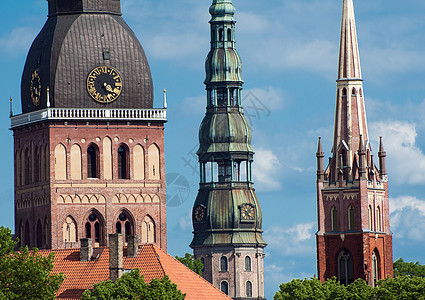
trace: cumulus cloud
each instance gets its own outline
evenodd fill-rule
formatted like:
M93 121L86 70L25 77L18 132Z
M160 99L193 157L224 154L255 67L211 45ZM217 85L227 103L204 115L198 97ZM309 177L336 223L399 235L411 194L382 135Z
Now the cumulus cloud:
M397 238L404 238L417 241L425 241L425 235L423 234L425 231L425 201L419 199L411 196L402 196L390 199L390 214L391 228Z
M277 250L282 254L286 256L307 254L314 253L315 250L314 237L316 222L311 222L309 223L304 223L298 224L292 227L287 228L278 226L273 226L265 230L264 237L268 242L270 249Z
M16 55L28 52L28 50L37 33L37 29L30 27L20 27L14 29L10 32L0 37L0 45L2 45L0 51L4 51L8 54Z
M261 119L261 117L267 117L273 111L283 108L285 104L285 100L283 92L281 89L270 86L263 88L256 88L248 89L244 90L242 103L246 113L255 113L258 118Z
M191 230L192 228L192 210L187 210L185 215L181 216L179 219L179 226L181 230L186 231Z
M277 156L270 150L263 149L261 148L257 148L254 162L253 167L253 174L256 188L261 191L273 191L281 189L281 184L277 177L279 174L281 164Z
M372 123L370 127L371 131L371 136L377 136L382 135L384 139L384 144L388 159L387 160L387 165L393 183L398 185L405 184L412 185L423 184L425 181L425 156L423 152L416 144L417 133L415 124L406 122L396 121L389 121L385 122L378 122Z

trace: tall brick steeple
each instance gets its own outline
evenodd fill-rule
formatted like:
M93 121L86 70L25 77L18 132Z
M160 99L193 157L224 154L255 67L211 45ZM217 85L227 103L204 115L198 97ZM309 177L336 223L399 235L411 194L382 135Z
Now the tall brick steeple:
M323 171L323 154L320 138L317 154L317 187L318 217L317 248L318 276L323 281L334 276L343 284L349 284L359 277L366 280L373 286L377 280L393 275L392 262L392 238L389 226L389 206L387 173L385 165L386 154L383 149L383 144L381 138L379 153L380 169L374 165L369 142L360 62L353 4L353 0L343 0L341 33L334 135L332 154L328 167Z

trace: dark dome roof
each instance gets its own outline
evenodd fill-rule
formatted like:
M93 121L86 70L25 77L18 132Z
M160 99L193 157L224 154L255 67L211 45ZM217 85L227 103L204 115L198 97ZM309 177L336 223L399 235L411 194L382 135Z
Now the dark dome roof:
M108 104L109 108L126 108L147 109L153 107L153 87L150 69L143 48L132 31L121 17L119 0L49 0L49 17L42 30L33 43L28 55L23 74L21 88L23 114L29 112L46 107L47 97L46 87L50 87L50 99L51 107L60 108L104 108L105 104L98 103L91 98L87 90L86 83L88 74L96 67L105 66L111 67L118 71L123 81L123 86L121 94L117 100ZM41 95L41 102L39 106L34 105L30 95L31 77L36 69L41 79L42 88ZM110 58L104 57L109 53Z

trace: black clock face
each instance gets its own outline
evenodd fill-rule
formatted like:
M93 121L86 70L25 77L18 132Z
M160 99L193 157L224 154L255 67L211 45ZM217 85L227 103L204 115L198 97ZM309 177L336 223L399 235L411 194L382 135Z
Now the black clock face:
M205 208L201 206L197 206L194 211L195 220L198 222L204 221L205 217Z
M241 219L245 221L255 221L255 208L248 204L246 204L241 207Z
M40 104L41 92L42 87L41 86L41 80L39 74L37 70L35 70L32 74L30 84L30 94L34 105L37 106Z
M109 103L114 101L120 96L123 86L122 79L117 70L110 67L105 66L101 66L93 69L89 74L87 78L87 90L91 97L96 101L102 103Z

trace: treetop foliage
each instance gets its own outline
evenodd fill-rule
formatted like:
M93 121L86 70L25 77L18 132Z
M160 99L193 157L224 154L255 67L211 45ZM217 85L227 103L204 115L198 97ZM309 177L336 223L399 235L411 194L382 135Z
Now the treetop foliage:
M182 257L176 256L175 258L187 267L193 271L201 276L202 276L202 271L204 267L204 266L200 259L195 259L194 255L187 253L186 252L184 257Z
M397 276L415 276L424 278L425 276L425 265L422 265L418 262L412 263L414 262L406 262L401 258L400 258L394 262L394 275Z
M18 299L23 300L38 299L42 300L49 299L55 299L55 295L64 279L63 274L50 274L53 269L54 254L52 253L46 257L38 254L38 249L29 250L28 247L21 248L20 252L12 252L17 242L13 241L10 228L0 227L0 299Z
M136 300L140 299L147 300L184 300L186 295L177 289L177 285L172 283L167 276L161 279L153 279L150 284L146 283L140 273L139 269L135 269L128 273L123 274L123 276L114 282L108 280L95 285L94 286L92 291L88 290L85 291L82 296L82 300L106 300L110 299L123 300Z

